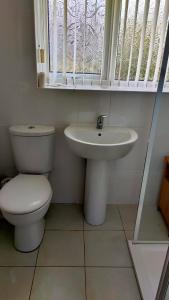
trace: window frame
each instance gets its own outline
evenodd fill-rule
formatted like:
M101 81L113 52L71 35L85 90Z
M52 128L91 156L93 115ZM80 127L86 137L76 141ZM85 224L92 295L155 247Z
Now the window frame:
M117 49L117 43L113 43L113 40L117 42L117 36L119 32L119 18L121 7L121 0L106 0L107 2L105 12L105 23L104 44L103 48L102 71L101 75L103 79L100 80L100 75L94 74L84 74L76 73L76 83L75 83L71 73L67 72L66 75L66 82L64 83L58 80L56 83L56 78L59 79L58 73L52 72L50 71L49 52L49 35L48 0L34 0L35 39L36 51L36 60L37 82L37 87L41 88L50 89L80 90L110 91L135 92L156 92L158 83L155 86L151 81L147 81L146 87L143 81L129 81L115 80L113 76L115 73L116 63L116 59L112 60L115 64L111 63L113 55L116 55ZM169 82L165 82L163 93L169 93ZM111 83L113 79L113 86ZM43 79L47 77L47 80ZM40 2L41 4L41 10L40 7ZM85 84L84 81L84 76L85 78Z

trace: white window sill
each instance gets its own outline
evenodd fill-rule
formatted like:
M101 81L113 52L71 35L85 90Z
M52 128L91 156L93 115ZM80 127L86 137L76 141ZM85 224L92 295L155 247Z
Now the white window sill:
M106 80L104 80L100 81L98 76L94 76L96 77L92 80L87 77L87 75L80 77L74 79L71 74L67 74L71 77L67 77L66 82L65 81L62 76L57 78L52 74L50 73L46 76L44 72L40 72L38 76L39 87L41 88L48 89L71 90L88 91L105 91L109 92L113 91L122 92L141 92L156 93L157 91L157 84L151 81L148 81L146 85L144 81L128 81L130 82L125 81L121 81L115 80L111 83ZM169 82L165 82L164 88L162 92L167 93L169 92Z
M136 87L118 86L111 86L107 87L101 86L84 86L80 85L78 86L54 85L46 84L43 86L38 88L47 89L66 90L71 90L76 91L74 90L83 91L102 91L109 92L113 91L124 92L142 92L151 93L155 93L157 92L157 88L153 87ZM169 87L164 87L163 92L164 93L169 93Z

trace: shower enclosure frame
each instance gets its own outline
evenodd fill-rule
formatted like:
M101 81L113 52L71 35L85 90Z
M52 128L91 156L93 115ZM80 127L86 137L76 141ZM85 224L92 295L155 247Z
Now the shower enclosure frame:
M165 299L167 300L166 297L167 290L169 286L169 248L168 248L164 264L160 280L156 296L155 300L165 300Z
M163 259L161 263L159 272L156 277L156 285L154 284L155 289L151 296L154 293L152 300L165 300L166 298L167 289L169 289L169 247L167 247L169 241L150 241L138 240L142 214L145 197L146 189L148 181L150 166L153 150L156 133L161 102L161 96L163 92L164 83L166 74L169 57L169 20L168 20L164 50L160 75L157 91L154 104L152 120L151 125L146 156L142 182L138 209L136 222L134 236L134 240L129 242L129 247L133 261L136 274L137 274L138 284L140 284L140 290L143 296L144 285L146 280L145 276L148 269L146 271L144 268L146 260L146 256L144 252L140 253L145 261L143 265L143 261L140 261L139 252L140 247L144 247L148 244L153 248L161 245L166 244L162 246L165 251L163 251ZM140 279L138 275L140 271ZM147 288L151 290L151 286ZM157 262L158 267L158 262L156 259L155 263ZM149 297L144 300L150 299L150 298ZM142 268L141 272L139 269ZM158 276L158 282L157 280Z
M146 191L151 161L154 144L156 132L157 125L158 121L158 117L160 109L161 101L161 97L163 90L165 78L167 70L167 67L169 55L169 18L168 21L166 37L163 56L160 74L154 105L150 131L147 150L144 169L142 182L138 209L135 227L133 244L134 243L149 243L147 244L153 243L157 243L157 241L143 241L145 240L140 241L138 240L141 221L142 214ZM169 241L160 241L160 243L169 244Z

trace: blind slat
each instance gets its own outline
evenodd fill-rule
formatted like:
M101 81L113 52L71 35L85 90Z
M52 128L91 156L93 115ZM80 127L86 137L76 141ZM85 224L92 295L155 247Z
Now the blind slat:
M122 49L120 58L120 62L119 71L118 79L120 82L121 75L121 71L123 59L124 47L125 38L126 32L127 21L128 7L129 2L130 1L126 0L125 5L125 14L123 24L123 33L121 45Z
M114 4L115 0L106 0L105 15L105 19L104 38L104 44L102 60L102 61L101 80L105 80L109 78L110 68L111 46L110 48L110 46L112 43L113 24L113 20Z
M117 51L118 41L119 25L120 21L121 7L122 1L120 0L115 0L114 7L113 22L113 26L112 43L111 55L110 62L110 71L109 78L111 82L113 82L115 78L115 74L116 60Z
M83 71L82 69L83 74L85 74L85 64L86 48L86 26L87 10L87 0L85 0L85 4L84 15L84 33L83 40L84 38L83 43ZM83 84L84 82L84 76L83 77Z
M160 0L156 0L156 1L153 17L152 27L151 32L151 36L149 50L147 62L146 73L145 72L145 77L144 81L146 85L149 77L149 74L150 70L152 57L153 51L154 46L155 36L156 29L158 16L159 10Z
M164 11L163 16L163 20L161 28L160 39L159 47L158 52L156 63L155 71L154 73L154 77L153 81L155 85L156 84L158 80L158 76L161 63L163 50L164 46L164 42L166 30L168 18L169 12L169 0L166 0L165 3Z
M54 69L56 70L57 73L58 67L58 63L57 59L58 55L58 47L57 38L56 37L56 41L55 43L52 43L52 55ZM56 36L57 37L57 0L54 0L53 5L54 9L53 10L53 36L53 40L54 40Z
M63 21L64 26L63 31L63 77L66 82L66 75L67 59L67 0L64 0L64 21L63 19L64 23Z
M137 17L138 9L139 0L136 0L134 15L133 33L132 36L131 43L130 52L129 61L128 70L127 77L127 81L129 84L130 76L131 66L132 62L133 54L134 41L136 28Z
M140 42L139 53L137 65L136 75L135 77L135 81L138 82L139 80L141 67L143 55L144 48L144 44L146 29L148 14L150 2L150 0L145 0L144 13L143 18L143 22L141 36Z
M75 0L75 19L74 34L74 48L73 63L73 75L75 79L76 67L76 58L77 42L77 19L76 21L77 17L77 1Z
M98 0L95 0L94 7L95 7L94 11L95 9L94 14L94 21L93 22L94 28L96 28L97 20L97 8ZM94 68L95 63L97 63L95 59L95 57L93 54L92 65L92 73L94 74L95 73Z

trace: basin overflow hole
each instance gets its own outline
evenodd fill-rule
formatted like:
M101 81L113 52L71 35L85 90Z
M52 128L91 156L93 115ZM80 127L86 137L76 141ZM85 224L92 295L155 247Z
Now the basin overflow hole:
M101 136L103 134L99 133L98 132L98 136Z
M34 129L36 127L34 126L28 126L28 129Z

